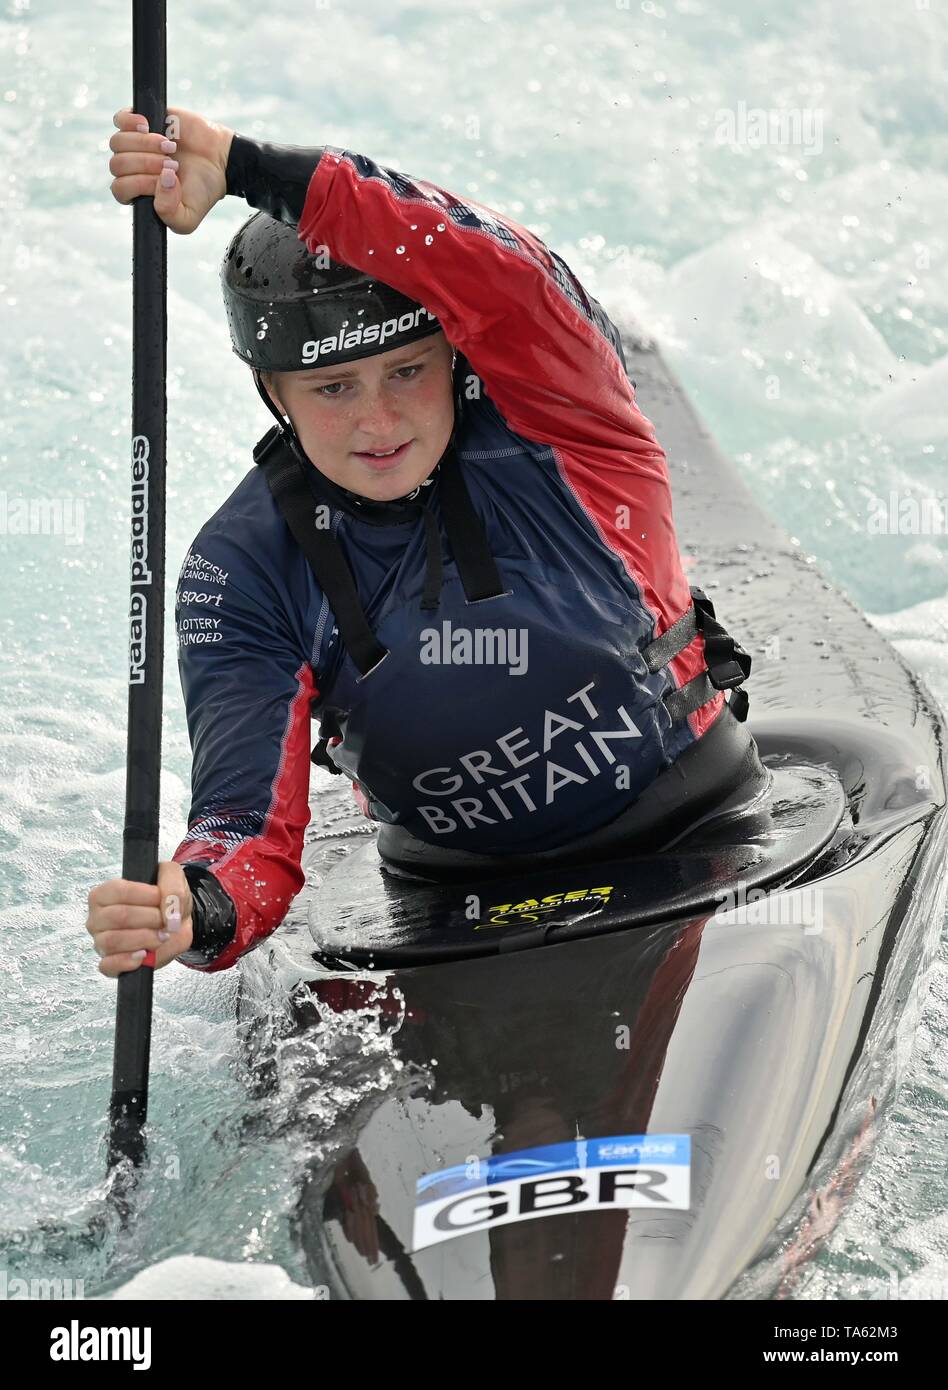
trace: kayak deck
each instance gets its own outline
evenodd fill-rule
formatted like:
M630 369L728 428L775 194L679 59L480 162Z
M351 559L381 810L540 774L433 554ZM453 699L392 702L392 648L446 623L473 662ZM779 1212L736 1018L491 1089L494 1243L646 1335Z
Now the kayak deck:
M373 968L421 964L532 948L553 942L674 919L727 903L734 884L742 884L745 895L766 885L791 881L838 832L847 804L842 784L829 769L801 763L772 769L772 788L740 814L714 819L680 840L673 852L613 858L582 866L536 869L490 879L431 886L387 874L373 841L346 859L328 877L311 903L310 926L319 954L327 965L355 964Z

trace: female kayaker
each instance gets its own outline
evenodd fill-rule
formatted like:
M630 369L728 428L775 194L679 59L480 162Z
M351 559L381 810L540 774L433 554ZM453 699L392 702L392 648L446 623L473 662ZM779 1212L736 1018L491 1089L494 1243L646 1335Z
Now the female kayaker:
M176 615L179 662L193 755L189 831L153 886L110 880L91 891L88 924L106 976L138 968L147 949L203 970L224 970L278 927L303 881L300 859L309 812L310 715L322 732L312 760L350 779L362 810L380 824L378 851L393 871L441 879L665 844L727 803L757 794L768 780L745 722L748 657L718 624L702 591L689 592L676 541L665 455L635 401L618 330L560 257L510 217L339 147L278 146L253 141L189 111L171 108L176 140L151 131L131 109L116 113L110 165L117 202L153 195L156 212L173 231L188 235L227 193L259 209L233 238L220 272L233 344L277 423L254 449L254 468L198 534L179 573Z

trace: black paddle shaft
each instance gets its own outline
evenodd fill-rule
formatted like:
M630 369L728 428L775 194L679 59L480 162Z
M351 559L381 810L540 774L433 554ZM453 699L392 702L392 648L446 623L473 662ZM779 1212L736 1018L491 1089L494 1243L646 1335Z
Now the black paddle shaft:
M141 196L133 201L133 357L132 362L131 547L127 772L122 874L125 879L154 884L157 879L161 745L164 615L166 416L166 226L156 214L152 196ZM143 1128L147 1114L153 975L150 955L140 968L119 976L109 1134L109 1171L126 1156L137 1166L144 1158ZM166 129L166 0L133 0L133 110L143 115L153 131Z

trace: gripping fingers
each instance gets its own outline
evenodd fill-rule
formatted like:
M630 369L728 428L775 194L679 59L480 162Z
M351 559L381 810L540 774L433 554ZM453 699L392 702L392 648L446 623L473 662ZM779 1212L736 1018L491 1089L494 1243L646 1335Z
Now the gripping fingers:
M147 955L146 950L140 950L136 952L128 952L109 956L101 960L98 968L100 973L109 978L115 978L122 974L139 968Z
M141 929L132 931L106 931L98 933L94 940L94 948L101 957L105 958L115 955L127 955L138 950L157 950L168 938L168 934L164 929L158 930Z
M177 147L177 141L157 133L151 134L134 134L121 132L110 136L109 145L114 154L135 154L139 155L156 154L175 154Z
M172 153L179 130L177 121L169 120L165 133L158 131L151 132L143 116L127 111L116 112L112 120L120 132L110 137L109 145L114 152L152 152L159 150L164 153Z
M142 114L133 112L131 107L119 109L113 116L113 124L121 130L131 130L147 132L148 128L147 122Z
M114 199L121 204L126 205L141 196L154 197L156 189L155 175L137 175L114 179L110 186L110 191Z
M150 907L157 910L160 906L160 895L156 886L123 879L113 879L98 885L91 889L88 896L89 911L124 905ZM125 923L133 926L141 923Z
M156 181L166 169L176 173L179 166L178 161L171 157L177 153L177 142L166 138L160 133L133 132L134 114L117 113L113 120L122 127L119 132L110 137L109 146L114 151L108 166L114 177L110 189L115 200L122 204L127 204L142 196L155 196Z
M163 919L158 907L137 906L125 902L121 902L97 908L88 925L94 935L109 931L150 928L156 931L163 929Z
M112 156L109 163L110 172L118 178L146 174L153 178L158 176L164 168L178 169L178 161L160 154L120 154Z

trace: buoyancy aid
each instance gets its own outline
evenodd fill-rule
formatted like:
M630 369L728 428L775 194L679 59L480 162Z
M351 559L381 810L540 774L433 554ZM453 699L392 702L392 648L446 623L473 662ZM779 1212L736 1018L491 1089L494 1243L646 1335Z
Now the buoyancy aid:
M691 587L692 605L658 638L647 612L622 602L604 578L600 593L569 584L570 575L544 573L524 555L495 553L486 526L472 502L453 436L428 485L396 503L359 502L316 470L276 425L256 444L254 456L290 531L302 549L330 606L341 638L333 670L317 672L320 735L312 760L332 773L347 774L361 791L373 819L403 827L420 840L491 854L558 846L615 818L695 740L686 717L722 690L731 690L730 707L739 720L747 718L748 698L739 687L750 673L751 657L716 620L713 605L701 589ZM343 516L371 525L408 527L403 562L367 613L337 534ZM667 664L700 634L704 635L706 670L676 689ZM422 522L423 552L416 542Z

